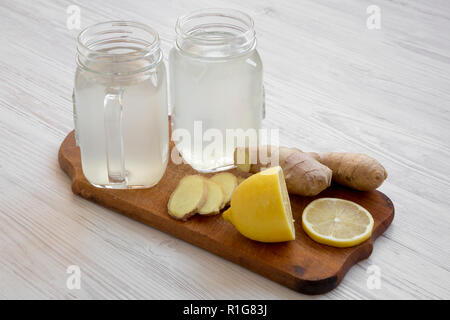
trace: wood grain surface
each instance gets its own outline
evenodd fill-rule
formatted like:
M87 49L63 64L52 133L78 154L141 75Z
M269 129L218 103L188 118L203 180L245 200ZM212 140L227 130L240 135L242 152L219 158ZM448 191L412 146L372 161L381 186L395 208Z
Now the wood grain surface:
M166 210L170 195L184 176L198 173L187 164L174 164L170 159L164 175L160 182L152 188L137 190L116 190L96 188L86 180L82 170L80 149L76 144L73 130L63 141L58 154L60 167L72 180L72 189L73 193L139 221L218 255L301 293L310 294L326 293L339 285L347 271L356 263L369 257L372 252L374 240L388 228L394 218L394 207L390 199L380 191L361 192L334 185L315 197L290 196L293 217L296 221L295 225L296 241L272 244L259 243L245 238L228 222L221 218L221 214L210 217L197 215L186 221L181 221L171 218ZM368 210L374 219L374 225L371 238L360 245L350 248L335 248L317 243L308 237L301 227L302 213L305 207L313 200L322 197L330 197L344 199L356 202ZM229 171L238 176L244 175L237 168Z
M248 0L96 1L0 0L0 212L0 298L121 299L165 298L216 299L384 299L450 299L450 161L450 2L446 0L342 0L338 1L316 0ZM67 8L77 4L81 10L81 28L105 20L135 20L149 24L159 31L165 56L173 44L176 17L190 10L205 7L230 7L246 11L254 18L258 41L258 49L263 60L267 110L264 127L280 129L281 144L313 151L347 151L367 153L380 161L390 173L388 179L380 188L395 204L396 216L392 225L375 243L372 255L351 269L337 289L320 296L305 296L206 251L76 196L70 190L70 179L58 168L57 151L66 134L73 129L71 97L75 67L76 34L80 31L67 29ZM81 268L81 288L72 290L66 288L67 267L75 264ZM366 27L368 5L380 6L381 29L370 30ZM372 288L367 284L374 268L380 272L380 288Z

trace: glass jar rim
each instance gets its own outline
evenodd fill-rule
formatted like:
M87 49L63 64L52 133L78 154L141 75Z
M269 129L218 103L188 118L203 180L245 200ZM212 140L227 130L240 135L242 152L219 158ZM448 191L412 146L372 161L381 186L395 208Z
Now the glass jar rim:
M77 50L78 54L85 56L89 54L95 55L123 57L128 56L144 57L148 55L153 54L159 49L160 41L158 32L156 30L145 24L138 22L122 20L118 20L116 21L106 21L94 24L87 27L80 32L77 38ZM101 31L102 27L130 27L143 31L148 35L152 36L152 41L148 42L148 44L137 49L133 52L121 53L115 53L103 51L91 48L87 42L92 37L114 32L114 30Z
M84 70L107 76L123 76L132 75L150 70L161 61L162 57L159 36L156 30L142 23L130 21L105 21L89 26L81 31L77 38L77 65ZM119 63L122 70L107 71L101 70L101 66L109 65ZM143 61L139 68L135 61ZM99 62L94 68L92 62Z
M191 40L201 41L203 43L209 43L214 44L219 41L223 41L224 37L216 38L193 35L188 32L192 31L183 29L184 25L192 20L209 16L216 17L231 18L246 25L246 30L237 34L224 38L225 40L230 40L238 38L248 38L252 40L255 38L254 21L249 15L242 11L236 9L222 8L207 8L205 9L198 9L181 16L177 20L175 30L178 36L185 39L188 38Z

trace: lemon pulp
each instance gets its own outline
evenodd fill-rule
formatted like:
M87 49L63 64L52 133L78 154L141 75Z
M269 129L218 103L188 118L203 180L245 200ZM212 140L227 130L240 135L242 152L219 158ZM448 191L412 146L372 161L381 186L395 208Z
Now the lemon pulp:
M374 223L372 216L365 208L351 201L335 198L320 198L312 202L304 209L302 217L302 226L306 233L315 241L324 244L337 247L349 247L357 245L365 241L371 236Z

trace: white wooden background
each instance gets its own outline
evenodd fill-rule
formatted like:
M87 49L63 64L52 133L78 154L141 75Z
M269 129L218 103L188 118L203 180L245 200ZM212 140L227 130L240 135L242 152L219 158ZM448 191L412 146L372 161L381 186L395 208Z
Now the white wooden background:
M241 1L204 0L92 1L0 1L0 298L170 298L208 299L224 298L315 299L450 298L450 21L450 2L445 0L421 1L394 0L288 1L263 0ZM205 251L75 196L71 192L69 179L59 168L57 161L58 147L67 133L73 128L71 99L77 31L66 28L67 8L71 3L81 6L81 27L101 21L123 19L145 22L159 31L166 56L173 42L176 17L190 10L203 7L232 7L246 11L255 18L259 50L264 62L267 106L266 127L280 127L282 143L316 151L343 150L366 153L379 159L389 171L389 179L380 189L394 201L396 214L393 224L377 241L372 256L351 269L339 287L328 294L312 297L297 293ZM373 3L381 8L381 30L368 30L366 8ZM68 290L66 268L70 265L79 265L82 273L80 290ZM381 269L381 288L370 290L366 284L370 264Z

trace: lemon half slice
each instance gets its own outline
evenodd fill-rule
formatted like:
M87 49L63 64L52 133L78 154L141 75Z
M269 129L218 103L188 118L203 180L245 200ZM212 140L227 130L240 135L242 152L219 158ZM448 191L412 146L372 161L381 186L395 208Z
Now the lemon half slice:
M231 207L223 213L223 218L232 223L241 234L253 240L264 242L279 242L295 240L295 231L289 198L282 170L280 167L272 167L251 176L242 182L235 190L231 199Z
M363 207L351 201L335 198L320 198L312 202L304 209L302 217L302 225L305 232L315 241L324 244L336 247L347 247L356 246L371 237L374 221L370 213Z

